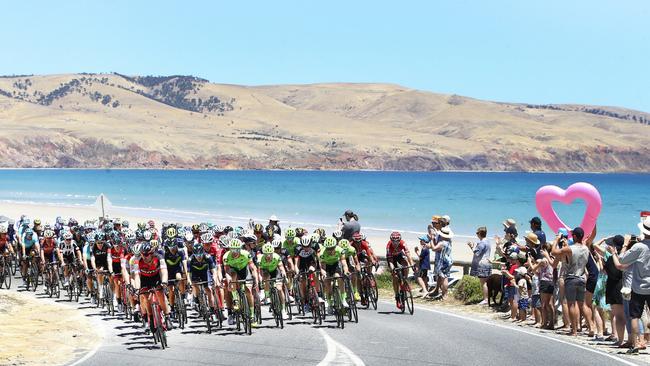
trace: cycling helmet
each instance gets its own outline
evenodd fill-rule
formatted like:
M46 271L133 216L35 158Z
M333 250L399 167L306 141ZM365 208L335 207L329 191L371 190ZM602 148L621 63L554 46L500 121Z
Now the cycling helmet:
M162 229L165 229L169 227L170 225L169 223L165 222L163 222L162 225Z
M132 247L132 251L135 256L138 256L140 254L141 250L142 244L134 244Z
M361 236L362 240L366 240L366 236L365 233L361 233Z
M32 235L34 234L34 230L30 228L29 228L27 229L26 229L24 233L26 234L24 235Z
M285 238L288 240L290 240L294 238L296 234L295 230L291 228L288 228L285 233Z
M129 227L129 221L125 220L123 220L122 223L122 227L127 228Z
M56 224L63 225L64 223L64 221L62 217L61 216L57 216L55 220Z
M238 236L234 231L230 231L228 234L228 237L232 239L233 238L237 238Z
M198 228L199 232L203 233L208 231L207 230L209 229L207 224L205 223L201 223Z
M67 232L63 234L63 239L66 240L70 240L74 237L73 236L70 232Z
M142 231L143 230L145 230L146 226L147 225L143 222L138 222L137 225L138 229Z
M197 243L195 243L192 248L194 249L192 250L194 255L200 255L204 254L204 250L201 244Z
M197 224L193 224L191 228L192 231L195 232L199 231L199 225Z
M153 253L153 248L151 244L149 243L143 243L140 249L140 253L145 256Z
M251 233L249 234L245 234L243 237L243 241L246 242L255 242L257 241L257 237L253 234Z
M390 240L393 241L400 241L401 239L402 238L400 233L396 231L395 231L390 234Z
M328 237L325 239L324 246L324 247L328 249L336 247L337 243L336 239L333 237Z
M186 241L190 242L191 241L192 241L194 237L193 236L192 232L188 231L189 232L186 232L184 237Z
M34 226L42 225L41 224L41 220L39 219L34 219Z
M132 242L136 240L136 234L134 232L130 231L125 234L125 239L130 242Z
M0 225L0 234L6 234L8 232L8 228L7 226L3 224L4 225Z
M29 218L25 218L22 223L23 226L29 226L31 224L31 220Z
M342 249L347 250L350 248L350 244L348 240L346 239L341 239L338 244Z
M174 227L170 227L166 229L166 234L168 238L172 238L176 237L177 233L177 231Z
M213 236L208 233L203 233L200 238L202 243L212 243L213 241Z
M149 220L147 223L147 225L151 228L155 228L155 222L153 220Z
M54 231L50 230L46 230L45 232L44 230L44 237L50 239L48 238L53 238L55 234Z
M147 241L151 240L152 237L152 233L149 231L145 231L143 234L143 239Z
M219 225L218 225L214 227L214 231L218 233L223 233L224 231L224 227Z
M104 223L103 229L105 232L109 232L113 230L114 226L110 223L106 223L105 225Z
M224 248L228 248L231 240L232 239L227 236L221 236L219 239L219 245Z
M280 239L274 239L271 244L273 248L277 248L281 246L282 242Z
M300 227L299 227L295 229L296 236L301 237L306 233L306 230L304 228Z
M337 239L338 240L343 236L342 231L338 230L332 233L333 237Z
M362 236L360 232L355 232L352 236L353 241L358 242L362 241Z
M72 227L77 226L79 225L77 220L73 218L70 218L68 222L68 226Z
M236 239L232 239L229 244L229 248L232 250L237 250L242 248L243 244L240 240L235 238Z
M103 241L107 238L105 238L105 234L102 232L96 232L95 235L95 240L98 241Z
M155 239L152 239L149 243L152 249L157 249L159 245L159 241Z
M266 255L266 254L270 254L274 253L274 249L272 245L268 243L262 246L262 253Z
M225 233L231 232L235 229L233 229L232 226L228 226L230 225L226 226L225 225L224 232Z
M314 244L319 243L321 236L317 234L312 234L310 238L311 243Z
M311 242L310 237L304 236L300 239L300 241L302 246L306 247L310 246Z
M256 223L253 227L254 232L262 232L263 230L263 225L259 223Z

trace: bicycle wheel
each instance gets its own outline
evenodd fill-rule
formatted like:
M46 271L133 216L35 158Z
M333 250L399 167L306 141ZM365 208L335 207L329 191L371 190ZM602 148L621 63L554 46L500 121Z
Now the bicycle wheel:
M38 282L39 272L37 266L36 268L36 264L32 263L32 265L30 265L30 284L32 288L32 291L35 292L38 286Z
M370 284L369 291L369 298L374 310L377 310L378 296L378 289L376 285L376 281L373 274L369 272L368 276L369 286Z
M1 289L4 283L5 276L6 276L5 272L6 262L5 262L4 258L0 258L0 289Z
M184 304L177 286L174 286L174 300L176 311L176 316L180 329L184 329L184 320L183 316Z
M3 265L5 275L4 276L4 284L7 290L11 288L12 276L11 271L10 264L5 263L4 267Z
M104 302L106 306L106 310L107 310L110 316L114 316L115 312L113 297L113 291L109 281L106 277L104 280Z
M279 299L277 293L277 291L273 288L271 288L271 300L270 307L276 324L276 328L280 326L280 320L278 317L278 312L277 310L280 305L279 303Z
M289 320L292 320L293 316L293 313L291 304L289 300L289 294L288 289L286 285L284 285L282 286L283 290L285 299L285 306L288 316Z
M261 304L258 296L255 296L254 303L254 310L255 320L259 326L260 325L262 324L261 308Z
M244 330L246 334L251 335L252 333L252 319L250 309L250 305L248 302L247 296L241 288L238 291L240 298L241 304L242 318L244 322Z
M338 327L342 329L344 328L344 311L342 307L342 303L340 295L338 288L333 286L332 290L333 294L333 300L334 304L333 304L335 316L337 323L337 327Z
M414 306L412 294L410 287L407 283L406 285L405 292L405 299L406 307L411 315L413 315L414 311Z
M15 276L17 271L18 271L19 266L19 262L15 254L11 254L10 264L11 274L13 276Z
M56 267L54 267L53 270L53 278L52 283L54 294L55 297L56 295L56 298L60 298L61 293L61 289L59 281L59 275L58 271Z

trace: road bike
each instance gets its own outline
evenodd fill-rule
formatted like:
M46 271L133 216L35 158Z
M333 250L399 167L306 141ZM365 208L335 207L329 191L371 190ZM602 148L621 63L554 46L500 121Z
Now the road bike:
M409 312L412 315L414 311L413 297L411 289L406 276L404 276L403 271L405 269L413 268L413 265L409 266L402 266L400 265L392 270L393 274L397 276L399 286L398 295L399 300L402 305L400 309L401 313L405 313L407 307Z
M167 331L167 327L164 321L165 317L161 307L155 294L158 291L162 289L162 287L158 287L153 289L148 289L145 291L140 290L140 294L146 296L150 307L147 311L149 322L150 331L154 340L154 344L160 344L161 348L164 349L168 346L166 333Z

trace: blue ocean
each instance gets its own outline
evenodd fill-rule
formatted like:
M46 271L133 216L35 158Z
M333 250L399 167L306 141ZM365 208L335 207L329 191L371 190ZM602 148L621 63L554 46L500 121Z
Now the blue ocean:
M377 235L394 229L413 232L424 232L433 214L450 215L455 234L472 235L476 227L485 225L492 233L501 232L501 222L509 217L523 224L537 214L534 201L536 189L544 185L553 184L564 188L573 183L581 181L593 184L602 194L603 207L598 223L599 234L636 233L640 210L650 210L650 174L589 174L446 172L288 171L197 171L143 170L87 170L29 169L25 170L0 170L0 215L2 211L1 202L25 202L67 205L92 205L100 193L104 193L113 205L140 215L184 221L212 221L216 223L244 223L250 218L264 220L275 213L285 225L294 225L334 227L345 210L350 209L357 213L365 232ZM554 206L563 220L572 226L580 223L585 207L584 202L578 201L570 206L559 204Z

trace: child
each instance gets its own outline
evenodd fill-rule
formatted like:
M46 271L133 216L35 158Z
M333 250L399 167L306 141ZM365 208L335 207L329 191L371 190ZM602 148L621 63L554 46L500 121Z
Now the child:
M519 267L516 271L516 281L519 293L518 310L518 321L522 322L526 320L527 311L529 306L528 288L528 284L526 279L527 271L526 267Z
M534 323L529 325L533 325L541 324L541 310L540 283L539 278L537 274L533 272L532 277L529 272L526 277L531 283L531 290L532 294L531 299L531 304L532 312L534 316Z

